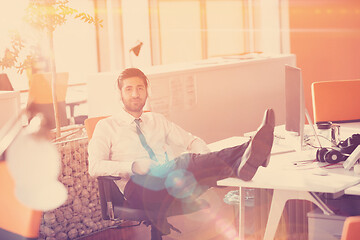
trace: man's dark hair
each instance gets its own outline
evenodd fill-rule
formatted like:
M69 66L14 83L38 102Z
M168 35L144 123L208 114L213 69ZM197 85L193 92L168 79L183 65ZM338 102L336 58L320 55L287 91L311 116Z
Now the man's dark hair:
M136 68L128 68L124 70L123 70L121 74L119 76L117 80L117 84L120 91L123 85L123 81L126 79L133 77L138 77L142 79L147 90L148 84L148 79L146 76L140 69Z

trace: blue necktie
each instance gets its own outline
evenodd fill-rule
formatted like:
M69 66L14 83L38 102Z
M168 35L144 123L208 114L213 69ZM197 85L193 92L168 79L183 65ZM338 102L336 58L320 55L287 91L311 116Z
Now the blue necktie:
M152 159L153 161L157 161L157 159L153 151L149 145L148 144L140 128L140 119L135 119L136 127L136 131L139 137L140 141L142 145L148 153L151 160Z

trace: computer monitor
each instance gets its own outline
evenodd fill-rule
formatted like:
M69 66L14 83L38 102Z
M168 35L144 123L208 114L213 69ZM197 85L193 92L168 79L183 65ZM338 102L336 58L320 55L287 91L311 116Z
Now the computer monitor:
M293 66L285 65L285 116L286 114L285 129L286 131L294 133L298 136L300 136L300 149L302 149L304 137L305 113L305 108L304 91L302 77L301 69Z

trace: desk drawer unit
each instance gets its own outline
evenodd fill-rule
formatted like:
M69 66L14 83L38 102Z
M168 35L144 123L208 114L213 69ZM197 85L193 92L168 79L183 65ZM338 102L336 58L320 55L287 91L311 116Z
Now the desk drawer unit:
M308 230L309 240L340 240L344 223L346 216L332 215L324 215L320 209L316 208L316 209L312 211L307 214L308 218Z

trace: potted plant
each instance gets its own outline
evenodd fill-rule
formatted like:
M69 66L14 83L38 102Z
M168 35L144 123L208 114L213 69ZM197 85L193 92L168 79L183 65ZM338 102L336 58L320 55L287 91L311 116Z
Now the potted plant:
M53 34L57 27L66 23L69 18L73 18L78 19L86 23L93 24L101 26L102 20L96 18L87 13L79 11L69 6L69 0L29 0L29 2L24 19L32 27L42 33L44 33L48 43L49 58L47 60L51 74L51 84L54 115L56 130L56 137L60 137L61 133L60 129L58 105L56 90L56 72ZM36 46L26 46L24 39L23 41L19 35L12 36L11 46L5 52L3 58L0 58L0 66L3 68L16 68L20 74L26 69L28 69L36 63L40 56L36 52ZM19 58L21 51L27 51L26 56L21 59Z

